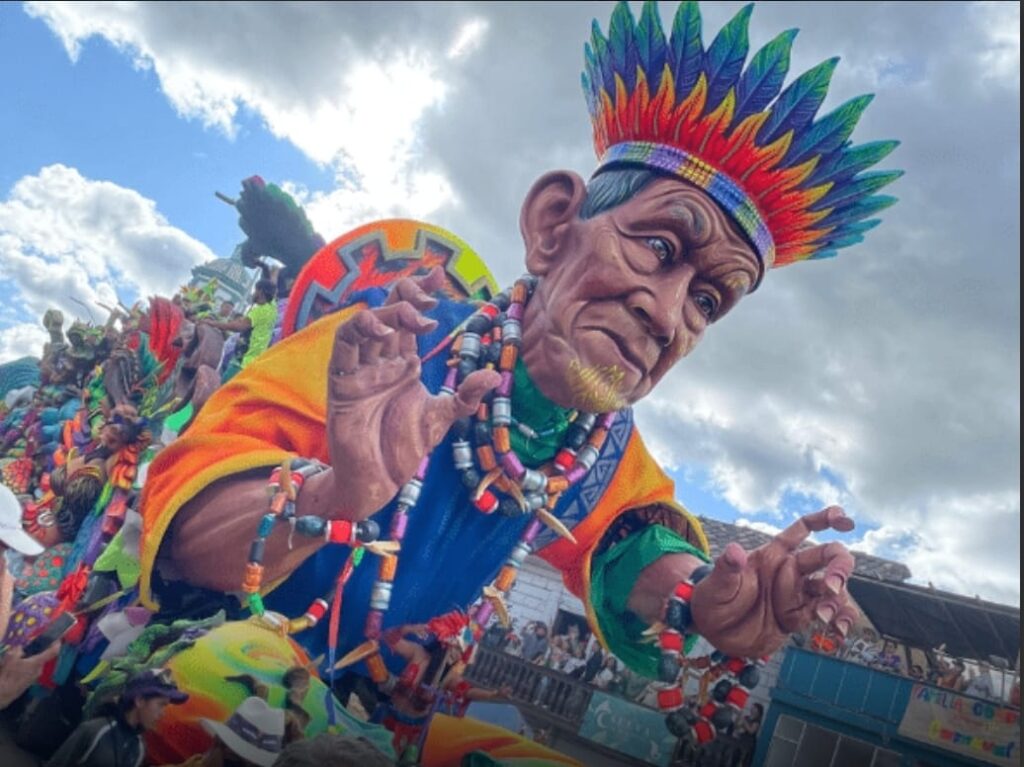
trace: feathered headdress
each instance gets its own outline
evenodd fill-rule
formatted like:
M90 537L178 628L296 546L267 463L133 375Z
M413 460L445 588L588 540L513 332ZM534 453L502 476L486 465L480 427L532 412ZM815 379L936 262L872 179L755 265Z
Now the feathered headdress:
M637 24L626 2L620 2L612 15L607 38L594 20L591 42L585 46L585 67L582 80L593 125L595 146L600 161L599 172L613 166L640 165L680 177L703 189L733 218L749 238L767 268L836 255L837 250L861 241L865 232L880 223L872 216L897 201L876 192L903 174L899 171L865 171L890 153L899 142L882 140L852 147L849 137L872 95L858 96L815 121L838 59L832 58L803 73L782 91L796 30L784 31L754 55L744 70L749 45L747 28L753 5L744 6L705 49L702 42L700 13L697 2L683 2L678 8L667 40L655 3L647 0Z

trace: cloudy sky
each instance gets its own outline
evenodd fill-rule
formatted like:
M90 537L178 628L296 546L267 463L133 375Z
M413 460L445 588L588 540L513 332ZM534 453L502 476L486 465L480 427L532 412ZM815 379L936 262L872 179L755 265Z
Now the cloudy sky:
M195 263L228 254L242 237L232 212L212 192L237 193L242 179L256 172L296 193L327 240L373 218L402 215L438 222L473 244L505 284L522 270L517 208L531 183L547 169L568 168L587 175L595 164L579 74L591 17L607 26L611 3L154 4L74 2L0 6L0 360L38 352L43 338L39 317L50 305L83 317L86 307L175 289ZM834 260L779 269L636 409L648 443L677 479L680 499L696 512L772 530L825 503L841 502L859 525L845 540L854 548L905 561L919 582L1009 603L1020 604L1019 145L1019 3L777 3L756 6L751 26L752 51L786 28L799 27L790 73L798 73L834 54L842 57L825 110L866 91L877 94L853 138L860 141L896 138L903 144L884 164L907 172L890 190L902 199L868 240ZM705 43L741 4L704 4Z

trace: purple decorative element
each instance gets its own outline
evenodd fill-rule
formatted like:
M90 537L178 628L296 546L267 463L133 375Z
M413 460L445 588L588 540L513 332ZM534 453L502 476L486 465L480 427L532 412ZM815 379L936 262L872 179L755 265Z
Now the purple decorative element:
M454 391L455 389L457 377L457 367L448 368L448 371L444 380L442 388Z
M416 473L415 478L422 482L424 480L429 467L429 463L430 459L429 455L422 459L420 463Z
M512 452L501 454L500 460L502 467L511 478L517 481L525 474L525 468L516 454Z
M368 614L364 630L365 637L372 640L379 638L382 630L383 614L380 610L370 610Z
M474 621L483 628L486 624L492 616L494 611L493 605L488 600L479 604L474 615Z
M520 321L523 319L524 311L523 305L519 303L514 303L509 308L507 312L507 317L513 320Z
M532 543L533 541L542 530L543 526L541 522L535 518L530 522L523 535L522 540L527 543Z
M576 465L571 469L565 475L571 486L584 478L587 472L587 471L583 466Z
M508 371L501 372L501 381L495 392L496 395L502 397L511 397L513 382L513 377L512 373Z
M615 410L601 415L599 422L600 427L606 429L610 429L616 418L617 413Z
M391 522L390 534L391 540L400 541L404 538L408 523L408 515L404 512L400 511L394 515Z

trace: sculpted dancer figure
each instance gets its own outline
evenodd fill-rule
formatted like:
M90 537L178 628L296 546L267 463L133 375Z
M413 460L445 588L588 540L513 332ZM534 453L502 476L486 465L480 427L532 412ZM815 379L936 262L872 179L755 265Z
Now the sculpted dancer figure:
M754 552L730 543L712 567L700 523L675 499L673 483L647 454L630 410L722 320L761 285L769 269L828 256L861 240L893 198L875 194L900 173L865 171L895 148L896 141L853 146L848 138L871 97L859 97L816 119L836 60L825 61L783 87L794 31L783 32L747 61L748 5L704 48L697 4L682 3L667 34L652 3L646 3L638 23L625 2L613 14L607 38L597 26L585 51L584 85L600 164L589 182L569 170L544 173L525 197L520 216L527 276L482 306L437 297L443 276L436 272L356 294L348 305L273 347L212 396L191 428L153 462L144 494L143 601L155 605L154 587L178 580L238 595L259 615L292 614L311 604L298 638L316 658L330 644L324 604L343 595L336 645L339 653L361 648L353 670L392 690L406 660L378 640L386 629L424 622L459 605L481 628L502 604L524 557L534 552L562 571L566 585L581 599L600 642L638 672L665 680L659 699L666 712L679 708L678 659L699 633L721 651L733 697L756 682L756 659L817 618L845 634L854 620L845 590L854 559L839 542L801 547L813 531L853 529L853 522L837 506L807 515ZM705 737L724 717L714 708L671 725ZM369 563L353 567L352 551L379 538Z

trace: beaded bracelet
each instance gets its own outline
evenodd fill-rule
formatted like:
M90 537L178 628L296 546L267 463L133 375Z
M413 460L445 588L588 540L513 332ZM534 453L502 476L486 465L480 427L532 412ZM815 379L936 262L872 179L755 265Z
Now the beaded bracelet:
M717 731L724 731L732 724L737 713L743 709L751 691L759 682L759 666L763 664L764 658L754 661L725 655L717 651L712 654L713 665L706 672L714 677L722 677L713 689L711 698L697 710L687 706L682 688L678 682L679 666L684 649L684 638L689 632L693 622L690 604L695 586L712 572L712 565L701 565L676 586L668 601L663 622L653 626L661 653L658 666L659 681L657 695L659 709L667 713L666 725L675 737L691 736L699 746L714 740Z
M372 520L353 522L346 520L328 520L312 515L296 517L295 512L298 493L309 478L326 471L328 467L318 461L299 458L289 459L272 471L267 489L270 500L270 509L261 519L256 536L251 545L241 590L246 594L248 607L255 616L266 616L261 594L264 571L263 560L267 540L279 520L291 524L291 532L310 537L321 537L328 543L356 546L376 541L379 535L379 526ZM327 602L317 598L295 624L294 629L308 628L316 625L326 612Z

